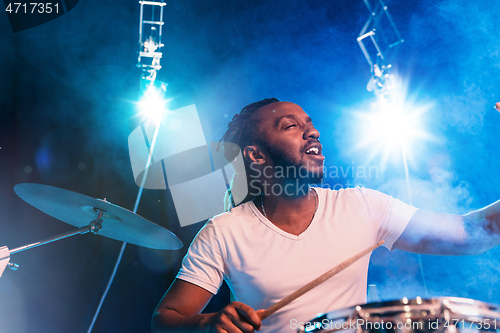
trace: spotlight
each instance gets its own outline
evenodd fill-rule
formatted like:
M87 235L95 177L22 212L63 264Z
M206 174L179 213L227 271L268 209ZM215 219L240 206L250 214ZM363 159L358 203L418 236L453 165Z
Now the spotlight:
M147 120L156 122L160 121L164 113L168 111L166 105L169 101L164 98L164 94L166 90L166 84L161 84L160 88L157 88L153 83L149 85L142 98L138 103L140 115Z
M384 100L380 100L374 107L368 118L370 118L370 127L367 135L374 140L381 140L384 145L391 149L394 147L402 146L407 147L416 136L418 136L420 125L419 114L410 112Z
M409 153L412 145L419 139L430 139L433 137L423 129L422 117L431 107L431 105L423 106L418 106L406 100L406 89L399 83L396 89L392 90L387 98L379 96L376 102L372 103L369 112L359 112L355 114L360 124L361 141L358 145L359 148L370 146L371 150L370 160L379 154L382 154L382 166L384 166L391 155L395 153Z

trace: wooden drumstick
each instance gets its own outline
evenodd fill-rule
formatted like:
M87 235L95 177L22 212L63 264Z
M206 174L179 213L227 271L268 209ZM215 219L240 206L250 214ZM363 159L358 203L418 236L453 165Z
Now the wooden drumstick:
M379 242L348 259L338 265L322 275L276 303L271 306L264 311L259 314L260 319L263 320L283 307L304 294L322 283L331 277L335 275L343 270L367 254L371 252L386 242L382 240Z

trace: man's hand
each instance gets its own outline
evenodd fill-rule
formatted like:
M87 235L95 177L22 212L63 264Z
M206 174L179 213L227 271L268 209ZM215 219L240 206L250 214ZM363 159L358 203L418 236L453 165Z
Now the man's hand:
M220 333L248 333L255 332L255 330L260 330L261 326L261 321L258 314L265 310L260 310L256 311L249 306L239 302L232 302L217 313L212 314L209 320L208 319L209 332Z

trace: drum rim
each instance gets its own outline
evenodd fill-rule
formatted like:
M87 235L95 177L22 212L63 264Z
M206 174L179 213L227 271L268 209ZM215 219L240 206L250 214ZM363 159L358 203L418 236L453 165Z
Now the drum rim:
M435 306L435 308L446 308L451 309L462 306L469 306L478 308L489 313L494 312L500 317L500 305L467 298L450 296L439 296L441 297L426 298L426 299L418 297L411 299L406 298L395 300L391 300L380 302L374 302L342 308L325 313L319 314L310 321L325 316L329 319L341 318L346 316L346 313L363 312L372 313L374 314L388 312L393 308L397 312L397 308L407 306L413 307L413 310L417 310L431 304Z
M431 298L423 299L419 297L412 299L403 298L403 299L369 303L342 308L328 312L319 314L307 322L316 322L322 319L337 320L352 318L356 316L367 318L371 317L376 320L376 316L383 317L392 312L403 314L426 310L426 311L437 310L439 311L429 317L440 314L444 311L448 311L454 314L465 315L471 318L477 317L481 318L490 317L495 317L500 319L500 305L467 298L450 296L440 296ZM467 307L473 308L476 313L472 314L463 311ZM462 310L461 313L456 310ZM430 303L433 307L429 307ZM299 328L299 332L302 332ZM403 307L408 306L408 308Z

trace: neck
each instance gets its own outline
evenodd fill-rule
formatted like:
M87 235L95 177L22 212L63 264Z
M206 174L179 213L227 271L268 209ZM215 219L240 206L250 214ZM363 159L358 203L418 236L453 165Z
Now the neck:
M312 189L306 188L305 192L292 195L277 195L264 192L264 195L260 199L257 206L267 218L270 221L278 227L290 233L298 235L307 229L313 218L317 208L317 193ZM262 210L262 205L264 206L264 210Z

